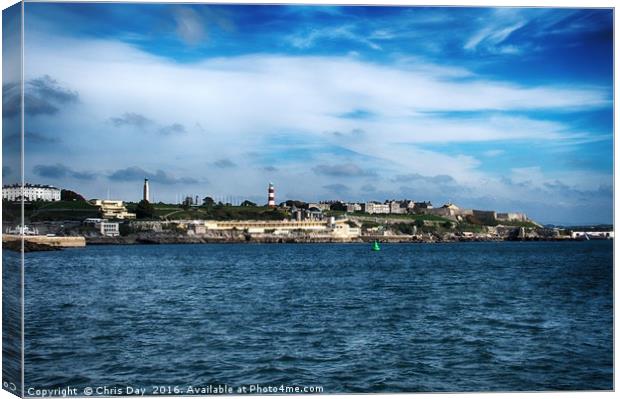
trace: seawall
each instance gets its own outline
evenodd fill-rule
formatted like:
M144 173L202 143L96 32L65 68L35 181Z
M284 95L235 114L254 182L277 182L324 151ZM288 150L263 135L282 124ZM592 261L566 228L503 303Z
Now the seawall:
M31 236L27 235L23 236L18 235L2 234L2 242L20 241L23 237L25 242L53 247L67 248L78 247L86 247L86 241L84 237L80 237L52 236L54 237L46 236Z

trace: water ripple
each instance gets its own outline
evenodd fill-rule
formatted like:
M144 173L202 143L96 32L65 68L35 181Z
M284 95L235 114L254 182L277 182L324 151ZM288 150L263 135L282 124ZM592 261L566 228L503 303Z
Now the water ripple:
M413 392L613 389L612 323L613 309L612 246L610 242L559 243L466 243L435 245L385 245L379 253L371 253L366 245L217 245L105 246L56 252L26 254L26 386L51 387L65 384L80 387L96 384L144 386L161 385L275 383L324 386L325 392ZM12 354L10 346L4 345L4 354Z

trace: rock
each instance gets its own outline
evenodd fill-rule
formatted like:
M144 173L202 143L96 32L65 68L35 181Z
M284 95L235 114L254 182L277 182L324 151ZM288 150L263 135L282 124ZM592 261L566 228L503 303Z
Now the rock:
M44 244L36 243L25 241L24 244L24 252L52 251L58 251L62 248ZM3 249L5 249L17 252L21 252L21 240L11 240L9 241L3 241Z

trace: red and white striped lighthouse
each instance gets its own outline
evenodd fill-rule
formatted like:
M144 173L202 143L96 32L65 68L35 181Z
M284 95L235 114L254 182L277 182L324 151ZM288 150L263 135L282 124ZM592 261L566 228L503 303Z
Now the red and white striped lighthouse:
M275 189L273 183L270 182L269 184L268 191L268 206L271 207L276 207L275 198Z

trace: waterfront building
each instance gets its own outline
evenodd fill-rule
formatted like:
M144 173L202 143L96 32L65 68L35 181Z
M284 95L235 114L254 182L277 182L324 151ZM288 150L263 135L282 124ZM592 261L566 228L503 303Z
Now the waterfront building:
M192 235L201 235L206 233L206 226L198 221L193 221L188 224L188 233Z
M113 222L103 221L95 225L103 236L114 237L116 237L120 235L119 228L119 223Z
M204 221L193 221L188 224L193 224L192 229L196 231L202 231L202 229L198 230L197 224L201 224L205 227L206 231L244 231L251 234L268 234L285 235L300 232L307 234L336 237L341 238L350 238L359 236L360 232L359 228L349 226L348 221L344 219L340 220L336 220L332 217L321 220L294 220L266 221L254 220L242 221L238 220L224 221L216 221L212 220Z
M208 230L242 230L240 231L251 229L255 232L265 232L266 230L281 231L301 230L312 231L326 231L330 226L330 221L290 221L286 220L276 221L247 221L231 220L229 221L204 221L204 224Z
M9 227L5 230L7 234L18 235L28 235L32 236L34 235L38 235L39 233L37 228L30 227L26 225L22 226L23 225L18 225L15 227Z
M143 193L143 200L147 202L150 202L149 181L146 177L144 180Z
M614 231L591 231L587 232L581 231L571 231L571 239L588 239L586 238L594 239L614 239Z
M120 235L119 223L115 222L110 222L106 219L100 218L88 218L83 221L83 225L91 226L98 230L100 234L104 236L115 237Z
M268 206L274 208L276 207L275 196L275 188L273 184L273 183L270 182L268 188Z
M26 183L23 187L19 184L8 185L4 185L2 191L3 200L14 201L20 201L22 198L26 201L60 201L61 197L61 190L55 187L48 185L30 184Z
M102 218L109 219L135 219L137 214L128 212L122 200L104 200L96 199L91 201L92 204L99 207L101 211Z
M337 237L346 238L355 238L361 236L361 228L357 227L353 227L346 223L336 223L333 228L333 235Z
M85 218L83 222L84 225L90 225L94 226L104 221L106 221L106 219L98 218Z

